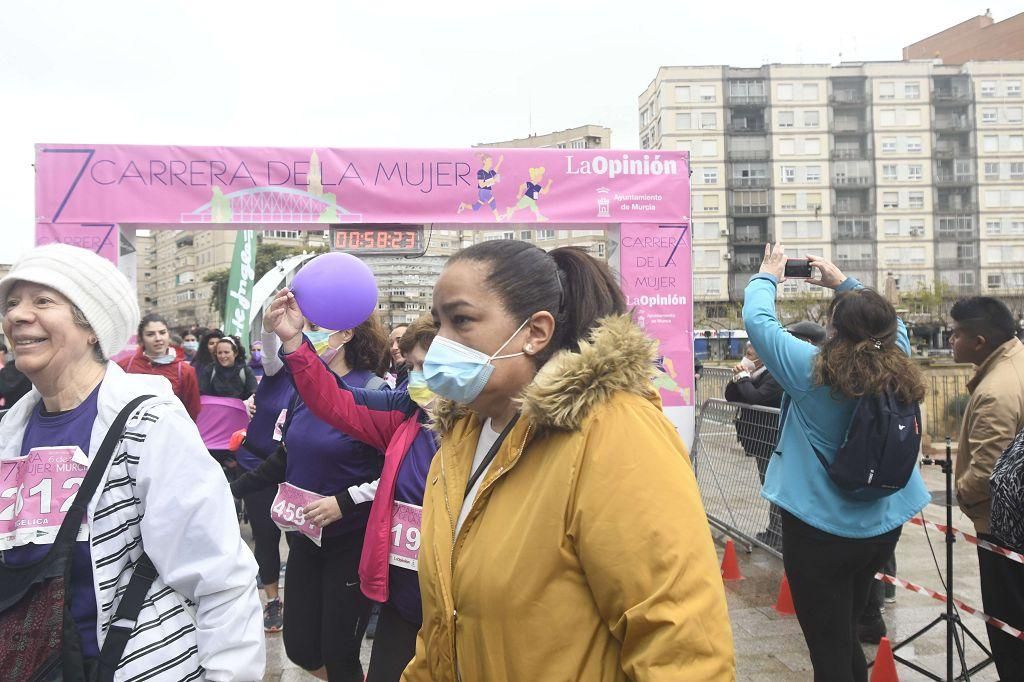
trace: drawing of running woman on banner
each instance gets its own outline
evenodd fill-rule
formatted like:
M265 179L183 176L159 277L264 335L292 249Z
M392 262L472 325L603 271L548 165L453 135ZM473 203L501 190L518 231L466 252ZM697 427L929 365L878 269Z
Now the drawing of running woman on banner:
M529 168L529 180L521 184L517 193L519 198L516 205L507 209L503 219L507 222L514 213L522 209L531 209L537 221L548 221L546 217L541 214L538 204L539 196L549 192L553 181L549 179L546 185L543 185L544 167Z
M459 214L468 209L477 211L486 206L490 208L496 221L500 221L501 217L498 212L494 195L494 187L500 180L499 170L504 158L502 154L495 165L492 155L479 153L476 156L481 160L481 168L477 173L478 192L476 201L473 203L461 202L458 209Z

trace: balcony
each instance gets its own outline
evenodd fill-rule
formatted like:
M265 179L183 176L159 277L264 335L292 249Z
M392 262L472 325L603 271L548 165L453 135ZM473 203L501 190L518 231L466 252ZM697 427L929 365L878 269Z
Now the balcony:
M938 159L951 159L969 157L974 156L974 150L969 147L963 147L959 146L953 147L940 147L936 146L933 150L933 156Z
M837 202L834 207L834 214L838 217L850 217L873 216L874 212L872 207L854 203Z
M728 152L728 159L731 161L767 161L770 157L770 151L766 149L764 150L734 150L730 149Z
M766 235L762 234L744 234L746 235L733 234L731 239L732 243L740 245L757 244L763 244L769 241Z
M833 121L832 132L837 135L842 135L865 134L871 130L869 123L865 121Z
M860 149L833 149L830 157L834 160L867 160L867 154L866 150Z
M933 124L935 131L968 131L972 129L970 122L964 118L936 118Z
M845 259L838 256L834 263L845 272L851 270L874 270L877 266L877 262L874 258L864 259Z
M954 88L956 89L936 89L932 94L933 101L937 103L960 103L967 104L971 102L972 98L970 92L965 89Z
M829 97L829 102L834 106L844 106L848 107L857 106L865 106L867 103L867 96L864 91L842 90L832 91Z
M767 93L733 93L729 92L727 96L727 102L729 106L766 106L768 103L768 97Z
M769 178L765 176L761 176L759 177L731 177L729 180L729 185L734 188L767 188L770 184Z
M769 131L765 125L764 121L749 122L741 120L742 121L733 121L728 124L727 131L733 134L765 134Z
M769 215L769 205L738 204L733 204L731 211L734 216L743 216L747 217L754 216L759 216L761 217Z
M761 261L748 260L750 261L739 261L732 264L731 271L735 273L753 273L758 271L761 265Z
M870 187L873 183L873 178L869 176L837 175L833 175L833 185L837 187Z
M939 215L946 217L952 215L972 215L978 211L978 205L973 201L956 205L952 205L937 200L934 207L934 212Z
M934 173L934 183L938 186L942 187L959 186L970 186L976 183L976 175L973 173L957 173L939 170Z

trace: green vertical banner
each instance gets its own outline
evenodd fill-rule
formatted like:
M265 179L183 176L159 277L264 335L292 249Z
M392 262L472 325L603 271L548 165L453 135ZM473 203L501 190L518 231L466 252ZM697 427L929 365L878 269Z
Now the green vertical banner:
M237 233L229 280L225 309L224 330L226 334L239 337L244 348L249 348L249 331L252 312L252 291L255 277L256 239L254 230L244 230Z

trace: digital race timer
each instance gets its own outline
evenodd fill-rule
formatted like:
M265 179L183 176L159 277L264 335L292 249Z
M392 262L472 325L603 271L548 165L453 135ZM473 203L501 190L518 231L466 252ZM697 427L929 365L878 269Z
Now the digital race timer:
M424 229L422 225L391 225L378 227L362 225L358 226L342 225L330 227L330 243L332 251L341 251L357 255L402 255L421 254L424 249Z

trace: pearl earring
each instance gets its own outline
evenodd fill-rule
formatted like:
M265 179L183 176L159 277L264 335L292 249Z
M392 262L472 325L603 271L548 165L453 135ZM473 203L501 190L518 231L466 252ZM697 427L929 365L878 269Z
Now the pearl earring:
M524 347L524 351L528 354L533 354L534 350L532 344L528 344Z

